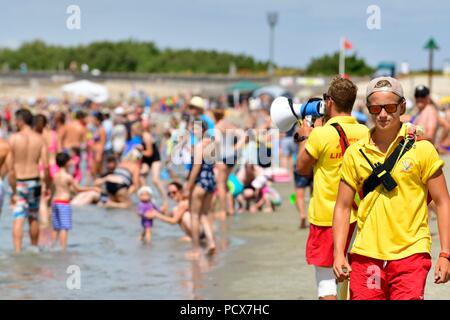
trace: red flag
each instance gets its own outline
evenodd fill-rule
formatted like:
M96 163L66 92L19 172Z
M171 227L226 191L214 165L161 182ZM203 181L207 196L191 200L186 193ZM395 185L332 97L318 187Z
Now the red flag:
M346 39L344 39L344 49L348 49L348 50L352 49L352 44Z

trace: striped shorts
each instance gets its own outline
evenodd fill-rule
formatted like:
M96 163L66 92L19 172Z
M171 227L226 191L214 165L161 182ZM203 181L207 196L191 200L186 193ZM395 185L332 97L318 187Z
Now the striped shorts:
M52 224L54 230L70 230L72 227L72 208L68 200L52 200Z

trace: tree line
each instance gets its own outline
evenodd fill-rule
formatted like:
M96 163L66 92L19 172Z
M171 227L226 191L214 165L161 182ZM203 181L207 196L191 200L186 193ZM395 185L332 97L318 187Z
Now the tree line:
M25 66L27 70L45 70L49 71L60 70L80 71L81 64L87 64L91 70L96 68L102 72L172 73L229 74L230 68L241 74L262 74L267 72L268 66L268 61L258 61L251 56L210 50L172 49L160 49L152 42L144 42L131 40L120 41L97 41L85 45L71 46L50 45L41 40L26 42L16 49L0 48L0 65L3 70L19 70ZM338 73L338 65L339 57L337 52L331 55L326 54L320 57L312 59L305 70L296 69L298 74L315 75L333 75ZM353 75L370 75L374 70L365 63L364 59L359 58L354 54L346 58L346 73ZM277 73L283 73L284 68ZM290 68L290 74L294 70Z
M203 73L207 74L218 73L228 73L232 63L238 72L249 72L253 73L267 70L268 63L257 61L252 57L242 54L234 54L212 50L170 49L161 50L152 42L142 42L131 40L113 42L109 41L98 41L85 45L71 46L67 47L47 44L40 40L23 43L18 49L0 48L0 63L3 67L7 66L11 70L19 70L24 63L28 70L67 70L76 63L78 70L82 64L87 64L91 70L98 69L102 72L128 72L151 73Z

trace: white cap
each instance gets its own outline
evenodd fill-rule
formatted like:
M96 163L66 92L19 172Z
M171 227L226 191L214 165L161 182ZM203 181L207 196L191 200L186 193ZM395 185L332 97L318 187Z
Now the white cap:
M142 193L148 193L151 197L153 194L153 193L150 187L148 186L144 186L140 188L137 193L138 196L141 196Z

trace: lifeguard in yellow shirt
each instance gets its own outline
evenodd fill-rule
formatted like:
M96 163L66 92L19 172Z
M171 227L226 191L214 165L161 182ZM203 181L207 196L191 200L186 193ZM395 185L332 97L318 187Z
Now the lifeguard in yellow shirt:
M336 201L339 182L339 172L342 162L344 152L349 145L356 142L368 132L368 128L358 123L356 119L350 115L356 98L357 88L351 81L337 76L331 81L328 91L324 96L326 105L325 124L321 127L310 128L304 124L297 133L305 136L309 133L306 143L302 142L297 160L297 170L300 175L308 175L314 165L313 187L312 210L308 210L309 232L306 248L306 259L308 263L315 266L316 279L319 299L325 299L332 300L337 299L337 287L332 267L333 263L333 247L332 224L334 206ZM355 222L357 217L353 217L351 222Z
M341 170L338 196L334 212L333 228L335 248L334 271L338 281L350 277L350 298L368 300L377 299L388 300L423 299L427 275L431 267L431 238L428 223L427 199L429 194L436 204L441 250L435 269L435 283L444 283L449 280L450 238L450 200L442 168L444 164L433 145L428 141L418 139L416 127L401 123L400 117L405 111L406 105L401 85L398 80L388 77L382 77L371 80L366 91L367 107L376 126L365 137L347 149ZM345 247L352 218L351 208L353 198L356 192L362 192L362 198L357 213L358 230L348 262L345 256Z

